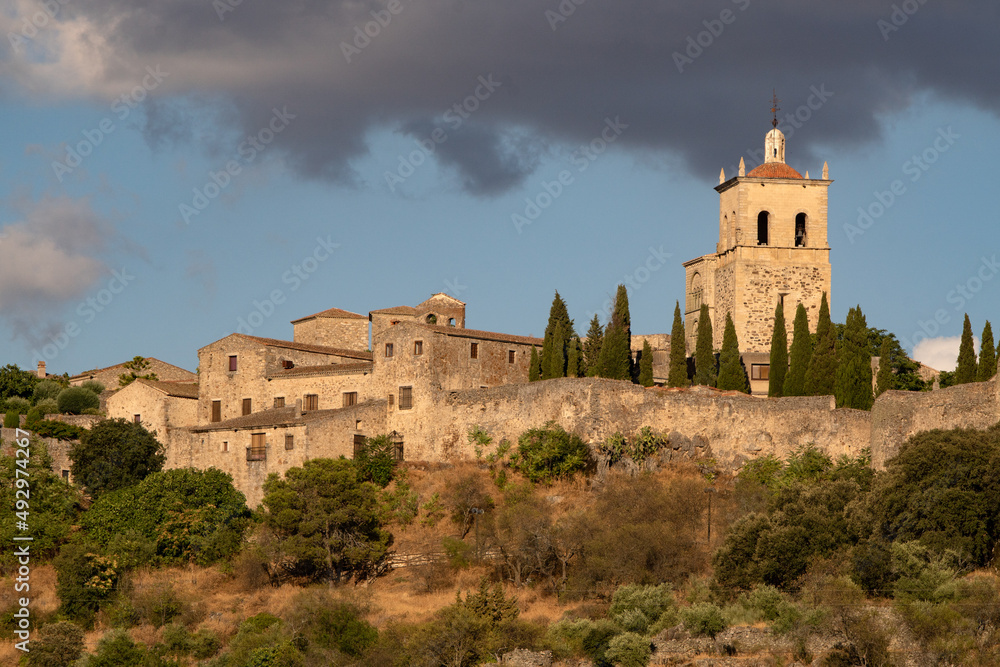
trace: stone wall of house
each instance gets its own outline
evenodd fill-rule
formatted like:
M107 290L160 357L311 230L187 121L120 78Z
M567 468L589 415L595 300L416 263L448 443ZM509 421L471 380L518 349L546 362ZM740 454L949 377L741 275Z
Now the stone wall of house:
M259 410L274 407L276 398L283 398L285 406L293 406L297 400L304 400L305 395L312 394L317 395L318 409L324 410L344 407L346 393L357 393L356 402L361 402L381 396L381 392L376 392L371 367L367 370L346 370L339 372L334 368L326 372L277 374L261 385L263 393Z
M94 380L104 385L107 390L115 390L119 388L119 376L127 372L123 363L110 367L80 374L71 378L70 385L80 385L87 381ZM141 374L155 373L159 381L197 382L198 378L196 374L154 358L146 357L149 367Z
M296 322L293 326L293 338L295 342L361 351L367 350L369 343L369 323L366 318L340 318L316 317L308 320Z

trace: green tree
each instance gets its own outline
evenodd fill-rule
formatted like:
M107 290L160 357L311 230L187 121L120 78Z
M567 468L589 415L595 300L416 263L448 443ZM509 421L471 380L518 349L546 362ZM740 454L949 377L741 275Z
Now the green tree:
M645 387L650 387L654 385L653 370L653 352L648 340L644 338L642 350L640 354L639 365L638 384Z
M567 345L574 335L573 322L569 317L567 307L564 301L556 290L550 310L549 318L544 335L544 341L541 355L542 379L564 377L566 373L567 351Z
M25 533L17 528L17 522L25 521L29 524L32 538L30 552L37 558L50 558L68 537L81 511L81 498L79 492L70 487L52 471L52 460L43 441L37 438L29 438L28 447L18 447L16 441L14 449L29 453L27 458L17 458L13 450L6 456L6 444L0 458L0 506L11 509L0 516L0 542L9 545L17 544L12 539ZM16 564L14 548L4 548L0 553L0 569L13 569ZM18 508L16 504L18 499L23 499L26 491L30 494L28 509Z
M576 336L571 341L568 347L567 356L567 368L566 373L567 377L581 377L584 375L583 348L580 338Z
M687 372L686 340L684 326L679 306L679 301L676 301L670 341L670 362L667 387L683 387L689 384Z
M360 480L353 462L343 459L311 459L299 467L288 469L283 480L273 472L264 483L264 522L277 535L280 551L295 560L305 573L333 584L346 576L362 579L375 575L381 570L393 538L383 527L376 486Z
M82 414L87 410L94 410L100 408L100 399L98 395L89 390L82 387L69 387L60 391L58 395L57 402L58 408L61 413L70 414Z
M632 376L631 355L631 339L630 318L627 291L624 285L618 285L614 309L611 319L607 325L602 343L599 367L599 376L607 378L623 380L631 380Z
M996 374L997 366L997 361L996 352L994 346L994 338L990 322L987 319L982 334L980 359L979 359L977 380L982 382L990 379Z
M891 347L890 340L887 336L883 341L879 356L879 365L876 380L876 388L875 393L876 397L888 390L893 388L893 375L891 363Z
M395 452L395 444L387 433L379 436L365 438L363 446L354 459L361 480L374 483L384 489L393 479L397 463Z
M957 364L955 371L955 385L969 383L976 381L977 371L977 366L972 329L968 315L966 313L964 321Z
M533 346L531 352L529 363L529 382L537 381L541 379L541 363L537 348Z
M89 628L102 603L109 601L114 597L122 570L114 557L102 556L96 545L76 540L63 545L54 561L57 577L56 591L60 602L59 613L64 617L81 622L84 626Z
M769 380L768 396L773 397L780 397L784 395L785 378L788 371L788 357L787 334L783 310L783 304L779 302L776 307L770 351Z
M837 350L838 362L835 393L837 407L845 407L863 410L870 410L874 400L872 388L873 381L871 363L872 356L867 339L868 330L866 321L859 305L849 311L843 337Z
M569 433L560 426L551 422L543 428L535 428L522 433L518 440L517 452L511 457L511 465L531 481L537 483L550 483L556 479L571 476L575 473L586 470L592 463L589 447L575 434Z
M37 405L41 401L48 399L56 399L62 390L64 389L62 385L55 381L46 379L38 382L34 387L32 394L32 402Z
M71 469L74 480L83 486L96 499L103 493L135 485L150 474L161 470L165 461L164 447L156 438L156 434L145 429L141 424L119 418L103 420L84 433L79 442L73 446L69 453L72 464Z
M702 304L699 316L695 357L695 372L693 384L714 387L717 381L716 361L713 346L713 335L712 324L707 304Z
M585 364L585 374L589 377L599 376L599 364L603 338L603 329L598 315L594 314L587 333L586 341L583 345L583 356Z
M111 630L100 639L95 655L85 657L82 667L121 667L125 665L143 665L148 655L145 645L135 642L125 630Z
M816 343L809 362L805 383L805 393L810 396L823 395L833 395L835 380L837 372L836 337L831 319L826 292L822 296L816 334Z
M150 364L147 359L141 356L136 356L131 360L122 364L126 372L119 375L119 386L125 387L136 379L158 380L158 376L153 372L149 371Z
M29 399L32 395L34 387L39 380L36 374L25 370L21 370L16 364L8 364L0 369L0 399L7 399L13 397L18 397Z
M727 313L722 347L720 358L720 368L717 386L723 390L736 390L745 393L750 393L749 381L746 370L740 356L739 345L735 328L731 315Z
M793 339L790 351L790 359L789 370L785 380L783 395L788 396L801 396L806 395L805 388L806 377L810 360L812 356L812 339L809 331L808 316L803 304L799 303L797 307L793 327Z
M180 468L151 474L136 485L101 495L84 515L82 521L86 534L109 552L117 554L123 565L135 555L129 547L141 538L153 546L157 561L168 563L190 561L206 564L233 557L239 550L251 517L244 495L233 487L231 475L214 468L203 470ZM146 563L136 562L131 565L142 565Z

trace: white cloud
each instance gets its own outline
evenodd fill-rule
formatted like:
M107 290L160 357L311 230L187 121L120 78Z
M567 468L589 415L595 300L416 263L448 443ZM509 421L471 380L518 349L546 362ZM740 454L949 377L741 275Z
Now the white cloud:
M961 340L960 336L925 339L916 344L913 350L912 358L932 368L942 371L955 371ZM974 348L978 356L980 346L979 337L974 337Z

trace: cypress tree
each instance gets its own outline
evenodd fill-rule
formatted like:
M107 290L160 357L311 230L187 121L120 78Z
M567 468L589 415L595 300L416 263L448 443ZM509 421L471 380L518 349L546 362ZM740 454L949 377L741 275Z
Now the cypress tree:
M780 397L784 395L785 380L788 370L788 358L787 335L782 305L780 301L776 307L774 325L771 343L769 374L769 385L768 396L773 397Z
M638 384L644 387L649 387L653 386L653 352L648 340L644 338L642 350L640 354L638 380Z
M699 316L695 357L695 368L694 385L703 385L715 387L717 380L716 362L713 349L713 334L708 305L702 304Z
M876 379L876 386L875 395L876 397L888 390L893 388L894 375L892 371L891 358L891 338L885 335L881 345L879 361L879 367Z
M566 377L579 377L582 375L581 370L583 352L580 337L574 337L568 347Z
M592 377L598 375L600 354L603 340L603 328L596 313L591 320L589 329L587 333L587 339L583 346L583 356L585 368L585 374Z
M813 344L809 329L807 312L803 304L799 303L797 307L793 327L793 340L790 350L790 364L788 373L786 377L783 392L785 396L801 396L806 395L805 390L806 377L811 356Z
M624 285L618 285L614 309L611 319L606 327L602 343L599 366L599 376L607 378L625 380L631 380L632 374L630 319L628 308L627 292Z
M556 291L550 310L550 314L544 337L541 359L542 379L565 376L567 343L573 334L573 322L569 317L566 305L560 294Z
M537 381L541 379L541 363L537 348L533 346L531 352L529 363L529 382Z
M846 407L870 411L874 398L872 387L873 381L867 323L859 305L849 311L842 341L838 348L838 363L835 387L836 407Z
M675 302L675 311L671 333L670 348L670 362L667 385L669 387L680 387L688 385L686 354L686 342L684 326L679 307L679 302Z
M816 343L811 356L805 380L805 394L810 396L821 395L833 395L837 366L835 331L832 324L826 293L823 293L818 320Z
M967 313L965 316L955 376L954 384L963 384L976 381L977 369L976 356L974 350L974 345L971 324Z
M986 381L993 377L996 373L997 366L993 335L990 322L987 320L984 327L981 340L981 351L978 368L978 381Z
M723 390L736 390L750 394L749 380L744 366L740 357L737 335L731 315L727 313L720 359L720 367L717 386Z

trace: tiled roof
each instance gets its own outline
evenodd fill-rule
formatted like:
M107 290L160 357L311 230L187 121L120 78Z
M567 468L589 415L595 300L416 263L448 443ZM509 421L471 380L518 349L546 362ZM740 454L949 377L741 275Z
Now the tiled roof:
M71 380L82 378L95 375L99 373L123 367L126 361L106 367L88 370L77 374L68 378ZM159 360L153 357L144 357L147 362L154 362L166 365L190 373L190 371Z
M409 306L398 306L384 309L370 311L370 314L388 314L411 315L416 315L416 308Z
M500 333L446 326L419 324L424 328L447 335L454 336L520 344L540 346L544 343L544 339L531 337L512 335Z
M300 366L289 369L282 369L269 375L272 378L291 377L313 375L332 375L353 374L373 371L373 364L371 361L363 361L350 363Z
M155 381L142 378L137 378L134 382L149 386L170 396L197 399L199 396L197 383L193 383L162 381Z
M293 324L316 318L347 319L367 319L365 316L348 311L336 308L333 308L300 318L291 322Z
M747 177L762 178L773 178L802 179L803 177L797 171L786 164L781 162L763 163L746 174Z
M359 359L366 360L372 360L372 353L368 351L364 351L350 350L319 345L309 344L262 337L250 336L243 334L232 334L240 337L257 342L266 346L283 348Z

